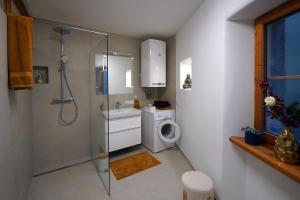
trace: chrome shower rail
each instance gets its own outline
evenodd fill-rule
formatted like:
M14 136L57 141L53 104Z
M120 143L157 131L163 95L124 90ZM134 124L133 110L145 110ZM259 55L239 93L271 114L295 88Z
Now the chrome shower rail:
M68 24L63 23L50 20L39 18L34 17L34 20L37 21L38 21L52 25L55 24L53 25L58 25L64 28L66 28L76 30L87 32L95 34L108 36L108 33L101 32L96 30L89 29L81 27Z

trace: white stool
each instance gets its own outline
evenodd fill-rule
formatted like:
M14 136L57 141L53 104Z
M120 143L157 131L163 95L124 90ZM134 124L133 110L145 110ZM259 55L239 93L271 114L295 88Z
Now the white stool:
M214 200L213 183L211 179L206 175L198 171L191 171L187 172L182 175L183 191L183 200Z

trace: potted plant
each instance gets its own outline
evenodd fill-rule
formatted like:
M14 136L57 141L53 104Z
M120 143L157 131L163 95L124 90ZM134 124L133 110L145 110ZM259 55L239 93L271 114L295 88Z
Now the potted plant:
M244 128L242 128L242 131L246 132L245 133L245 142L248 144L258 146L256 145L261 145L263 142L263 138L262 131L248 127Z
M297 164L299 161L299 155L297 143L291 131L292 127L296 128L300 128L300 109L298 106L298 102L293 102L286 106L284 100L273 93L271 88L268 82L263 82L259 85L265 90L266 96L264 100L265 104L268 109L266 113L271 119L275 119L282 123L284 127L283 131L278 135L275 141L274 150L276 158L284 162L292 164Z

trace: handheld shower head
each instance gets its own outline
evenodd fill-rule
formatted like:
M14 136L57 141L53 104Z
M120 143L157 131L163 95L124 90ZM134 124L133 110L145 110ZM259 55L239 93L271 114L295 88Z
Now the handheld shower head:
M68 64L67 63L69 59L68 56L64 55L62 55L60 59L62 60L60 61L64 64Z

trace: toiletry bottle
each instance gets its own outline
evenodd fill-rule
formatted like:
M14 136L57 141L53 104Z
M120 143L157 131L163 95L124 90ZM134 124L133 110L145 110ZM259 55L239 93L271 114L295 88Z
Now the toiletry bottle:
M106 109L106 106L104 102L100 105L100 110L103 111L107 110Z
M42 74L38 74L36 78L36 83L39 84L43 84L44 82L43 75Z
M133 107L137 109L141 109L141 108L138 98L137 100L137 96L134 97L134 102Z

